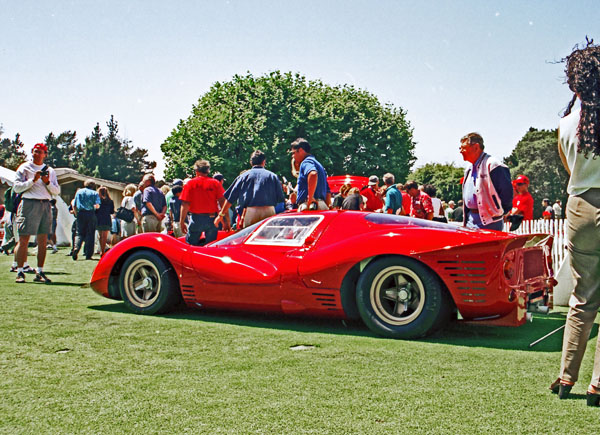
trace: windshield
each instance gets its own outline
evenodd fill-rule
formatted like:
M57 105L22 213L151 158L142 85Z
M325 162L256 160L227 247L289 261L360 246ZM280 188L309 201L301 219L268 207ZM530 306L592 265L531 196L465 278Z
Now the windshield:
M221 240L213 243L208 246L231 246L238 245L244 242L244 241L248 236L250 234L258 227L261 222L254 224Z
M306 239L323 219L323 216L311 215L295 215L293 216L285 216L272 218L267 223L262 226L247 240L246 244L288 246L302 246Z

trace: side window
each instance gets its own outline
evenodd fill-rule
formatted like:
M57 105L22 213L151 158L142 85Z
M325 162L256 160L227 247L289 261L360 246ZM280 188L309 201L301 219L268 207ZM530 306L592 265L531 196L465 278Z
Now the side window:
M263 225L247 240L246 244L284 246L302 246L307 237L310 235L322 220L323 216L297 216L293 216L273 218Z

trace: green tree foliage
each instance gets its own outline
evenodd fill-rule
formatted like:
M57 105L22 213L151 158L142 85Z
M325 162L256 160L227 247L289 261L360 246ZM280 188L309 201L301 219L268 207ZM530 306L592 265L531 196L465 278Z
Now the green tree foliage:
M213 169L222 172L229 181L249 166L249 157L253 150L260 149L267 155L267 168L281 175L291 177L289 144L298 137L304 137L310 142L314 153L330 175L352 174L363 175L391 172L401 179L406 176L415 160L412 130L403 109L381 104L374 95L350 86L328 86L319 81L308 81L301 75L276 71L261 77L235 75L230 82L216 83L199 100L186 120L182 120L161 146L167 163L166 178L181 177L191 174L193 163L200 158L209 160Z
M17 132L14 139L12 140L8 138L2 138L3 130L2 126L0 124L0 143L1 147L0 152L0 165L12 170L16 170L20 164L24 162L27 157L24 148L24 143L20 140L20 136Z
M156 162L148 161L148 154L147 150L132 147L129 140L121 138L118 134L118 124L112 115L107 123L108 131L105 136L102 132L98 122L94 128L91 134L85 138L84 144L77 147L74 152L78 159L73 166L77 171L83 174L105 179L123 182L139 182L146 171L152 170L156 166Z
M76 168L81 158L82 151L81 146L77 143L76 132L66 131L56 136L52 132L47 135L45 139L45 142L48 147L48 155L45 161L48 165L55 168L64 167Z
M414 180L420 184L430 184L436 187L437 193L437 197L445 201L453 200L456 202L462 198L462 186L460 182L464 172L464 169L456 166L452 163L441 164L437 163L429 163L418 168L410 174L408 178Z
M520 174L526 175L530 181L529 191L535 200L534 211L534 218L541 218L542 210L541 201L545 198L550 199L552 203L557 199L561 199L564 207L567 198L566 189L568 181L568 175L561 162L557 148L557 130L538 130L532 127L518 143L512 153L503 160L509 166L513 179Z

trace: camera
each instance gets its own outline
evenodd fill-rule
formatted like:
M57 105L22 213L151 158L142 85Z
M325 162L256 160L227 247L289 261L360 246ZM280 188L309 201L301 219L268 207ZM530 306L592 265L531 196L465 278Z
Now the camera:
M46 165L41 169L40 174L43 178L44 177L49 175L48 166Z

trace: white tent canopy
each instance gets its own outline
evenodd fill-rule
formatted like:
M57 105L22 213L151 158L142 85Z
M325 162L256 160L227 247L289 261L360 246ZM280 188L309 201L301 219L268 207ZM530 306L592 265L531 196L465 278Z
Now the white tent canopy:
M9 185L12 186L14 180L15 174L15 172L7 168L0 166L0 180L1 182Z

